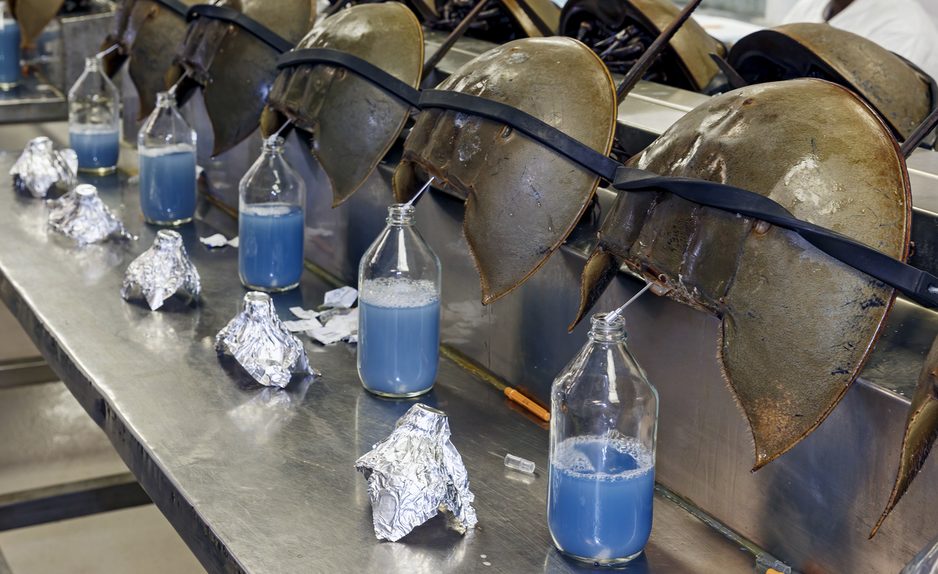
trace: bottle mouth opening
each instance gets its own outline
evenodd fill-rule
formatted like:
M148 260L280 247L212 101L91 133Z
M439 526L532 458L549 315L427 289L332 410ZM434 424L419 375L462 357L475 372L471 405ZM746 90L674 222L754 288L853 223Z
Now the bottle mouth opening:
M610 318L610 313L596 313L591 318L591 335L605 337L625 337L625 320L621 316L617 316Z
M89 184L82 184L75 187L75 192L79 197L84 198L88 198L93 197L97 195L97 191L95 187Z
M157 234L157 240L161 245L170 246L182 245L182 237L178 232L171 230L160 230Z
M285 146L285 140L282 136L273 137L264 139L263 142L262 149L265 151L282 151Z
M392 204L388 210L388 223L399 224L403 224L412 223L415 211L415 207L412 205L400 203L398 204Z

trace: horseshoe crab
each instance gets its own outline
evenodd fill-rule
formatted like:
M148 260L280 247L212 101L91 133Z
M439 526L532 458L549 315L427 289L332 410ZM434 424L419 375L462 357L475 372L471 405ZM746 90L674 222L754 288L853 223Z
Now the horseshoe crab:
M680 9L668 0L569 0L560 14L559 34L580 39L595 50L613 73L625 74L660 33L678 16ZM665 50L646 75L645 79L692 91L705 91L720 71L709 54L723 55L725 50L722 44L710 36L691 18L681 28L669 42L670 49Z
M722 319L718 353L725 377L753 432L756 470L787 451L819 425L836 406L865 363L896 297L893 289L819 251L796 233L726 212L703 207L667 193L621 193L601 227L598 244L584 269L578 320L586 315L622 264L655 284L657 292ZM749 86L715 97L687 114L627 165L662 175L681 176L735 185L771 198L799 218L843 234L900 260L907 256L911 217L910 187L904 160L890 131L864 102L847 89L822 80L803 79Z
M32 45L44 29L55 17L64 4L66 0L10 0L9 5L12 13L21 29L23 45Z
M282 70L273 85L261 124L265 136L274 133L286 117L312 137L311 150L330 179L334 195L334 206L341 204L361 186L400 135L409 114L408 106L361 77L342 68L325 65L303 65ZM414 88L420 84L424 45L422 29L412 11L398 1L378 4L362 4L341 11L320 21L296 48L329 48L343 51L368 61Z
M102 49L117 45L118 49L104 56L104 69L108 76L114 76L129 58L129 74L137 91L140 101L138 120L147 117L155 106L157 92L167 90L165 74L174 62L173 48L183 42L186 30L185 17L152 0L125 0L118 6L115 29L105 40ZM196 4L201 0L181 0L188 6Z
M196 87L202 88L206 109L215 135L213 156L229 150L252 133L257 126L268 94L277 74L276 64L277 50L237 25L208 17L199 17L189 23L184 42L177 58L177 65L172 67L167 80L172 84L188 72L189 79L180 85L179 99L184 102ZM315 0L220 0L213 5L234 9L253 19L292 44L298 42L311 27L315 18Z
M855 34L822 23L795 23L759 31L746 36L733 46L728 55L728 62L748 84L805 77L814 77L828 80L851 89L878 112L900 140L908 137L938 102L938 95L929 77L903 59L873 42Z
M587 208L600 178L505 125L476 116L439 109L424 109L405 143L402 159L393 177L396 200L406 202L429 175L466 199L464 232L481 277L483 303L489 303L513 290L538 269L563 242ZM616 123L617 104L614 85L606 68L595 54L577 39L555 37L516 40L495 48L470 61L437 87L509 104L557 128L605 155L610 151Z
M870 539L876 534L890 513L895 507L923 466L938 435L938 338L936 338L924 362L915 393L912 398L901 448L899 465L895 482L885 509L870 534Z

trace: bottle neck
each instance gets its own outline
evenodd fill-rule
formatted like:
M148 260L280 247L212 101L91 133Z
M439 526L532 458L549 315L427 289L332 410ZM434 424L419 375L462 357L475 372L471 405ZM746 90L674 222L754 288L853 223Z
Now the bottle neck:
M101 72L102 69L101 60L95 56L85 58L85 70L88 72Z
M387 224L390 226L399 227L411 227L414 223L414 215L415 209L413 205L403 204L392 204L388 210Z
M157 100L156 104L158 108L165 109L170 109L174 108L176 104L175 99L169 92L158 92L157 96Z
M282 156L285 146L285 140L281 137L276 137L274 138L269 138L264 140L262 146L262 155L265 157L277 157Z
M592 316L591 321L591 328L589 334L590 340L595 343L624 343L626 336L624 320L620 317L615 317L612 321L607 321L608 314L604 313L599 313Z

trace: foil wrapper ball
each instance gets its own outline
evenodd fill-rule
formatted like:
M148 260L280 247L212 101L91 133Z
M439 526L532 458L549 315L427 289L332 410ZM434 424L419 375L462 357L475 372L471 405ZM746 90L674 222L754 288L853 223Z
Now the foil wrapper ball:
M65 192L72 188L77 182L76 175L78 167L77 155L74 150L69 149L55 150L52 140L47 137L38 137L31 140L10 170L15 188L24 193L28 193L37 198L45 198L52 190L59 190Z
M393 432L370 451L356 461L355 466L366 477L372 506L374 531L378 539L397 541L434 516L442 509L452 513L456 526L463 531L477 525L477 516L472 504L475 495L469 490L468 474L461 457L450 440L450 428L445 413L422 404L415 404L399 419Z
M132 262L126 270L120 295L126 300L142 297L146 300L151 310L158 310L168 298L177 295L191 303L197 301L201 292L200 278L197 270L190 260L180 234L171 230L160 230L155 239L153 245Z
M52 229L72 239L79 245L103 242L108 239L137 239L127 232L122 222L115 217L99 197L94 186L86 184L80 184L57 200L49 200L48 204L51 209L48 222Z
M294 372L312 374L305 349L299 339L289 332L278 317L273 303L269 295L259 292L250 292L245 295L241 312L228 323L216 336L216 352L232 356L258 383L267 386L287 387Z

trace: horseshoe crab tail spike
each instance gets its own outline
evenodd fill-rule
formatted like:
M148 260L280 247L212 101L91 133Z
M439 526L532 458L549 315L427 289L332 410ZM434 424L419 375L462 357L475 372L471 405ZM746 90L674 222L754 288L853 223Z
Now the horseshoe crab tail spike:
M744 87L748 85L746 81L739 73L726 59L715 53L711 53L708 55L726 77L729 85L731 89L736 89Z
M580 305L576 318L568 327L568 331L572 331L589 312L616 275L621 265L618 258L602 247L598 247L590 257L584 268L581 279Z
M868 537L874 537L890 513L907 490L922 467L938 435L938 339L937 337L926 359L912 400L903 438L896 480L884 511Z
M629 92L645 74L662 50L682 26L686 22L702 0L690 0L677 17L669 26L665 28L631 68L623 81L617 89L617 99L620 104Z
M457 26L448 36L440 46L425 62L422 72L422 77L425 79L433 72L436 66L450 50L456 42L463 36L485 7L492 0L478 0L477 4L470 11Z
M938 125L938 107L937 105L916 128L910 136L901 144L900 149L903 156L908 158L911 154L919 145Z

